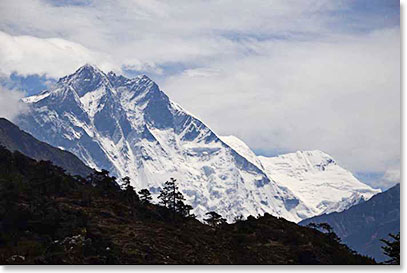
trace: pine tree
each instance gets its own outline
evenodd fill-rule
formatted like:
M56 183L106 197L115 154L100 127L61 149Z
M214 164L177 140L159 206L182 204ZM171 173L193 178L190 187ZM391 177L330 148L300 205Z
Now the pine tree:
M181 216L189 218L194 218L197 217L193 214L191 214L192 206L189 205L179 200L176 207L177 211Z
M147 189L143 189L138 192L141 203L145 205L150 203L150 202L152 199L150 191Z
M204 219L205 222L210 226L216 228L226 223L226 219L222 218L219 214L213 211L209 212L205 214L208 215L208 218Z
M129 190L133 190L135 189L131 186L130 179L127 175L126 177L123 177L122 180L122 189L126 191L128 190L131 191Z
M400 265L400 231L399 233L395 235L393 234L389 234L389 235L393 240L391 241L383 239L379 240L384 243L385 243L385 246L382 246L383 251L386 256L390 257L391 258L383 263L388 264Z
M308 224L307 227L311 228L316 229L324 233L330 238L334 240L339 243L341 242L341 240L334 231L332 227L327 223L321 223L317 224L312 222Z
M175 214L177 213L184 217L190 217L194 218L196 216L190 213L193 208L189 205L184 203L185 199L183 195L179 190L176 184L176 179L170 177L170 181L166 181L163 188L160 193L159 198L162 205L166 207L173 212L173 216L175 219Z
M166 181L164 187L161 191L159 196L157 197L160 199L160 203L174 212L176 212L177 208L178 201L184 201L185 199L183 195L178 189L176 185L176 179L172 178L171 177L170 181Z

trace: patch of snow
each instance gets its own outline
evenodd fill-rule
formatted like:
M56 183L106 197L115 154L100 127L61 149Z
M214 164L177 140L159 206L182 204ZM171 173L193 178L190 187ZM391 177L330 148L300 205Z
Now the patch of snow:
M39 101L49 96L50 94L49 92L45 92L38 95L35 95L23 98L22 101L26 103L34 103Z
M101 100L106 93L105 87L101 87L101 88L95 90L87 93L81 97L80 98L81 103L84 110L89 116L93 118L97 112L103 109L104 104L100 102L102 101Z

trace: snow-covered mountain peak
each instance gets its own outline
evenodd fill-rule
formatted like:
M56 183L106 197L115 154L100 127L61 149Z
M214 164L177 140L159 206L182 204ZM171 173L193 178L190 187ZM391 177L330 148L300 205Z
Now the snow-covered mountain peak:
M160 90L157 84L146 75L139 75L133 78L128 78L122 75L118 75L114 72L110 72L106 75L110 83L117 92L118 97L122 102L125 107L130 110L134 110L136 108L140 108L141 104L144 104L144 108L148 102L152 99L159 100L164 100L168 105L169 101L167 96Z
M293 153L272 158L257 157L244 142L233 136L219 137L204 123L175 103L149 78L144 75L130 78L110 72L106 74L93 66L85 65L72 74L61 79L48 92L23 99L30 106L30 112L21 115L18 125L39 139L72 152L90 167L109 170L116 177L129 176L136 189L148 188L156 198L165 181L172 177L178 179L180 190L184 193L188 203L194 207L194 212L201 220L207 211L214 210L231 220L236 216L258 215L267 212L295 222L315 215L356 191L372 194L371 189L358 181L347 171L340 168L330 156L320 151L309 151Z
M110 83L106 74L95 66L89 64L85 64L85 65L76 70L73 74L64 77L58 80L57 86L69 86L73 88L80 98L86 94L102 87L103 86L110 86Z
M69 75L63 77L58 80L58 83L62 82L67 83L71 83L72 81L79 80L89 81L93 79L98 77L102 78L107 76L104 72L97 67L90 64L85 64L79 68L73 73Z
M142 75L131 79L112 73L106 74L88 65L81 68L71 75L63 78L46 94L31 97L24 100L30 105L30 112L20 117L19 125L39 139L72 152L82 159L90 167L109 170L116 177L130 176L135 189L148 188L155 197L165 181L171 177L178 179L180 190L184 193L188 203L194 207L194 213L201 219L209 210L214 210L231 220L238 215L257 215L267 212L296 222L314 214L285 187L281 187L267 177L266 173L245 157L219 138L210 128L169 99L150 78Z
M129 118L137 116L137 120L145 116L151 122L159 124L166 120L162 115L155 115L159 110L162 114L170 108L170 102L168 98L159 88L157 84L145 75L140 75L130 79L124 76L111 72L106 74L95 66L89 64L85 64L73 73L60 79L54 87L45 95L41 94L32 96L24 99L25 103L36 103L40 101L44 104L61 104L56 111L67 108L75 109L76 113L82 112L82 115L88 120L101 119L97 117L113 121L112 118L122 118L126 110Z
M106 74L97 67L90 64L85 64L73 73L58 80L56 87L53 91L61 93L61 90L74 91L80 99L89 102L89 96L97 100L103 95L107 95L115 100L131 101L135 99L140 99L140 95L146 97L145 101L153 98L166 100L166 96L159 89L158 85L147 76L145 75L139 75L133 78L128 78L122 75L117 75L115 72L111 71Z
M279 184L284 185L303 201L308 206L315 209L317 215L333 208L339 209L346 206L345 203L357 202L355 196L362 196L365 201L375 194L380 192L357 180L350 172L338 165L334 159L329 155L316 149L315 151L300 151L293 153L285 154L273 157L268 157L260 156L258 157L262 163L267 174L271 177ZM339 202L343 205L334 205Z
M291 167L297 168L297 171L311 171L315 170L318 171L323 170L330 165L337 165L336 161L331 156L326 153L319 150L311 150L309 151L299 151L292 153L283 154L278 156L282 161L287 162L292 162ZM252 163L261 169L264 168L261 162L261 159L266 160L270 157L258 156L240 139L232 135L227 136L220 136L221 140L226 143L241 155L247 159Z
M301 200L316 214L331 212L336 211L341 211L351 206L369 199L372 195L378 192L372 189L368 186L360 182L348 171L338 166L333 157L326 153L319 150L303 151L299 151L272 157L256 156L248 146L241 140L234 136L221 136L221 140L226 143L242 156L269 175L267 176L276 182L281 186L285 186Z

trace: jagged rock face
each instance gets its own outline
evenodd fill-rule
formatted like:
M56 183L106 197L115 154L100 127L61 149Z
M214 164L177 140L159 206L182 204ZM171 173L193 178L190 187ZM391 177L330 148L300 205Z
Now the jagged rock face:
M188 203L194 207L194 212L201 220L206 212L214 210L231 220L238 215L248 216L269 213L295 222L315 214L286 187L280 186L267 176L264 170L240 154L223 141L204 124L171 101L159 88L155 83L145 76L128 79L111 72L107 74L89 65L85 65L73 74L60 79L53 88L38 95L23 99L30 107L30 112L21 116L18 121L19 126L41 140L73 152L90 167L108 170L117 177L129 176L136 189L148 188L156 196L165 181L172 177L178 179L179 187L184 194Z

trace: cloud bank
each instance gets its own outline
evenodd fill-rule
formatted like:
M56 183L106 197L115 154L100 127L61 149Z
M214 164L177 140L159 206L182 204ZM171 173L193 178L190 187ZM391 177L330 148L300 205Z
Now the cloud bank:
M0 88L0 117L5 118L12 121L21 113L26 111L28 109L27 108L26 104L22 103L20 100L25 96L24 92L14 90L12 91L6 89Z
M37 74L55 78L71 73L85 63L95 63L103 69L118 70L113 65L109 63L109 56L105 54L94 52L77 43L58 38L43 39L30 36L13 36L1 31L0 32L0 58L1 62L0 69L0 73L9 75L15 72L21 75L28 75Z
M249 146L265 154L271 154L283 151L318 149L327 151L348 167L356 171L383 171L400 159L400 109L399 32L395 29L378 31L362 37L339 36L323 42L310 42L292 43L287 41L255 43L259 49L258 55L245 57L228 62L214 63L211 69L193 69L167 79L163 87L182 105L188 105L191 112L196 113L219 133L224 134L234 133L247 142Z

